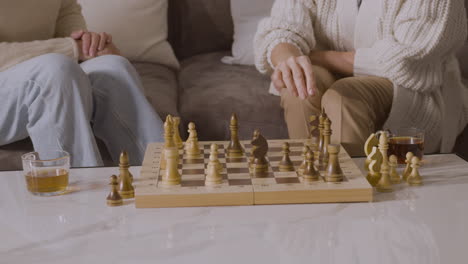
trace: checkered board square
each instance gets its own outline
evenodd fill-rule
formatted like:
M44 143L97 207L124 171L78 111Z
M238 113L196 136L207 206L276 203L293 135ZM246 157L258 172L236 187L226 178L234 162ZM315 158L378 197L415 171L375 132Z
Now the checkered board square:
M248 160L251 150L251 145L249 141L241 141L245 151L245 156L239 159L231 160L226 155L227 141L211 142L199 142L202 153L199 159L191 160L187 159L182 149L180 153L179 173L181 173L181 182L180 186L164 187L160 184L166 170L160 169L161 157L163 150L163 144L159 143L150 144L147 149L140 176L135 182L135 202L137 207L170 207L213 206L304 203L342 202L363 202L372 200L372 188L355 164L343 148L339 155L340 164L345 176L344 181L339 183L327 183L323 177L318 181L310 183L305 182L296 172L279 172L279 166L282 156L282 144L287 141L290 145L290 157L297 169L302 161L302 149L305 144L309 144L308 140L268 140L269 150L267 155L269 162L269 172L267 176L262 178L255 178L250 174ZM219 160L222 165L223 183L216 187L205 186L204 182L209 158L210 146L213 143L219 144Z

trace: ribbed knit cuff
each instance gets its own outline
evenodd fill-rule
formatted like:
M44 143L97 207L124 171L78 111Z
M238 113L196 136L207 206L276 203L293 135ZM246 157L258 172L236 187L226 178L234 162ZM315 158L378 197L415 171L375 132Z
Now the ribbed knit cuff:
M80 52L79 53L79 48L76 42L73 38L65 38L68 39L71 43L73 51L73 56L77 61L79 60L79 56Z
M376 55L371 48L362 48L356 50L354 61L354 76L380 76L381 71L379 69L379 64L376 59Z

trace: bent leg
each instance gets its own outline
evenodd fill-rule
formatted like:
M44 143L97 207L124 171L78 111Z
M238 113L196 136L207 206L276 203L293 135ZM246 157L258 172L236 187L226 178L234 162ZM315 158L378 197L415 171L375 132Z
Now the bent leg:
M392 105L393 95L393 85L389 80L378 77L352 77L339 80L332 85L325 94L322 99L322 103L332 123L332 142L340 142L346 149L351 156L364 156L363 146L369 135L377 130L381 129L387 118Z
M288 127L289 137L293 139L299 139L308 138L309 134L309 117L313 114L319 114L321 111L321 105L322 97L325 92L335 81L335 77L327 70L319 66L314 65L313 68L315 75L318 92L315 96L311 96L303 100L289 93L286 88L281 90L281 105L284 110L284 115L287 126Z
M52 149L60 149L70 152L71 156L72 166L78 167L85 166L102 166L102 161L89 123L92 111L92 97L90 84L86 76L77 63L64 55L54 54L47 54L24 62L0 73L0 145L7 144L30 136L36 151L40 153Z
M159 142L163 141L163 122L151 106L144 95L142 85L138 75L134 67L124 58L119 56L109 55L99 57L81 64L81 66L88 75L93 88L93 97L95 101L95 107L93 119L93 128L97 137L104 141L114 161L118 162L120 151L125 150L130 154L131 163L141 165L147 145L152 142Z

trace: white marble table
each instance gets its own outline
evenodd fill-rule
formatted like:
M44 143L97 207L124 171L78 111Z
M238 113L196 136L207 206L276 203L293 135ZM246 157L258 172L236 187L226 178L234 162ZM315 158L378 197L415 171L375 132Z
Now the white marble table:
M424 177L425 186L416 188L399 186L396 192L388 194L376 194L374 203L294 205L200 208L150 209L136 209L131 201L121 207L107 207L105 201L108 190L108 176L117 172L115 168L87 169L72 170L71 182L74 192L63 196L45 198L31 195L26 191L22 172L0 172L0 263L200 263L375 263L381 264L422 263L468 263L468 163L453 155L428 156L427 163L421 172ZM134 175L138 175L139 168L132 168Z

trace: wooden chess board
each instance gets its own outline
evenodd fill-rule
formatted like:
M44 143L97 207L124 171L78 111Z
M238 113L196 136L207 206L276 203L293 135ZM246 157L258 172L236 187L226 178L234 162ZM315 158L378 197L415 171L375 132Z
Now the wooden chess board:
M268 160L270 165L268 175L263 178L253 178L249 171L248 157L251 150L250 141L241 141L246 153L243 158L232 160L226 157L225 150L228 145L229 141L211 142L199 142L200 148L203 152L199 160L187 160L184 151L180 149L180 156L179 171L182 177L181 184L177 186L166 187L160 184L164 170L160 168L163 143L154 143L149 145L146 152L140 176L134 183L135 187L135 203L137 208L185 207L198 206L221 206L244 205L313 203L344 202L363 202L372 201L373 191L371 186L358 168L342 147L339 155L340 165L345 175L343 183L327 183L322 176L318 182L306 183L294 172L279 172L279 163L282 157L282 144L287 141L290 145L290 157L297 169L302 161L302 147L310 142L306 140L269 140ZM204 181L211 143L219 144L219 160L222 165L223 184L216 186L205 186Z

